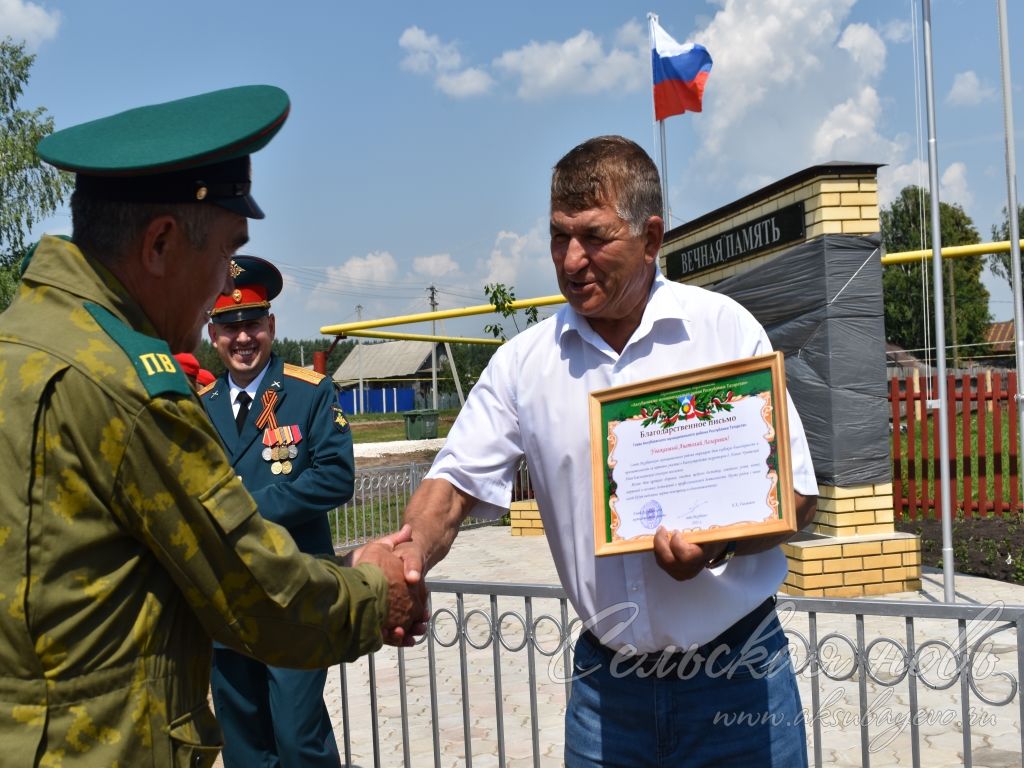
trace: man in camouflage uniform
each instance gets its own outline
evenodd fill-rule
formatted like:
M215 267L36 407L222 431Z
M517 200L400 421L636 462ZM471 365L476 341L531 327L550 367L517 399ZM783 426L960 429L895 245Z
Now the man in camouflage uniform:
M171 354L195 348L216 295L234 290L227 265L247 236L246 217L263 217L249 193L249 154L264 146L282 125L289 107L285 92L266 86L247 86L135 110L56 133L39 144L41 158L77 174L71 240L45 237L34 251L12 306L0 318L0 441L5 459L0 484L0 764L16 766L211 766L222 738L207 702L212 639L271 664L313 668L353 659L380 646L383 632L393 642L407 641L422 616L424 593L409 590L392 550L402 534L359 551L354 568L300 553L286 531L265 520L231 467L215 431Z

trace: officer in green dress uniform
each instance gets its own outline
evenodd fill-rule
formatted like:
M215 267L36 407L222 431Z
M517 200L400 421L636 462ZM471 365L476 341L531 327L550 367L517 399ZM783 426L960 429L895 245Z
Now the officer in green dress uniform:
M250 157L280 129L290 108L286 93L271 86L244 86L129 111L54 133L38 144L39 157L76 175L71 238L44 237L26 261L17 296L0 318L0 591L0 763L21 766L212 766L221 745L221 733L208 704L212 640L275 665L319 668L375 650L383 641L404 642L421 628L424 594L408 589L393 548L406 532L357 551L353 567L301 553L287 531L262 516L224 452L220 439L172 354L195 349L216 296L235 290L229 268L234 253L247 239L247 218L263 217L250 192Z
M236 256L233 261L234 291L218 298L210 315L209 336L227 371L199 394L234 467L258 505L261 515L286 528L301 551L322 555L335 551L326 513L351 499L353 488L353 454L350 428L337 402L333 381L324 375L286 363L271 352L276 322L269 305L282 289L282 276L270 262L251 256ZM226 768L254 766L339 766L340 758L323 695L327 671L287 669L268 665L215 643L211 684L217 718L224 732L224 761Z

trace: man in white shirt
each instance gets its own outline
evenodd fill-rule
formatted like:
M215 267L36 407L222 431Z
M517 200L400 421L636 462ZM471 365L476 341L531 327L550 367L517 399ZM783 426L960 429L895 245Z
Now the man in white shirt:
M524 331L500 348L476 385L427 477L405 509L413 540L400 548L410 580L418 579L446 554L465 515L497 517L507 509L518 459L525 457L556 567L574 608L588 623L575 648L576 673L566 713L566 766L725 765L806 766L806 747L801 706L783 633L774 610L774 596L786 573L786 560L778 546L787 536L694 545L682 533L658 529L652 551L596 558L594 554L588 392L770 352L770 342L760 324L734 300L699 288L667 282L656 269L664 229L658 172L648 155L634 142L610 135L589 140L569 152L554 168L551 191L551 251L559 285L569 304L553 317ZM798 526L808 525L815 511L817 488L802 425L791 407L789 428Z

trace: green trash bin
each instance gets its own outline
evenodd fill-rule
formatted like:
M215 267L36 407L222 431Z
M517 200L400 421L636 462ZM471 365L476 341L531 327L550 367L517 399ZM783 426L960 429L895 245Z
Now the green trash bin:
M405 420L406 440L432 439L438 436L437 422L438 411L432 409L411 410L404 414Z

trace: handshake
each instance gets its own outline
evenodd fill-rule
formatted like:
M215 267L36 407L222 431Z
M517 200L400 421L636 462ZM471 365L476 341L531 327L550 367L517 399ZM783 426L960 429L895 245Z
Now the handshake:
M374 540L352 552L351 566L363 563L373 564L382 570L388 582L388 596L387 613L382 630L385 643L396 646L412 646L417 637L425 633L430 616L427 591L423 571L424 555L412 541L412 529L407 523L399 531Z

